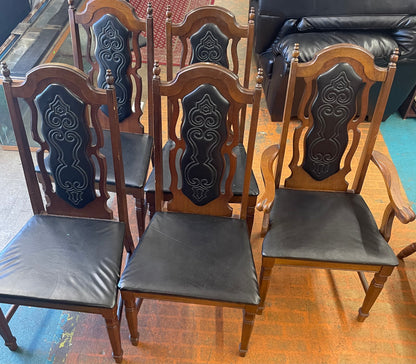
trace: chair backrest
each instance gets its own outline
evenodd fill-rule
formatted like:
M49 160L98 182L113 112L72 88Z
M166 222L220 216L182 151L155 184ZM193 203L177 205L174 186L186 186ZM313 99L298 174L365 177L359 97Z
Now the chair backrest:
M277 188L280 184L285 153L289 140L293 137L293 153L289 166L291 174L284 182L285 187L291 188L332 191L345 191L350 190L356 193L360 192L375 143L395 72L398 55L398 49L392 55L388 67L382 68L375 65L373 56L363 48L349 44L339 44L328 47L319 52L312 61L305 63L298 63L299 45L296 44L292 60L287 90L275 183ZM364 124L360 125L366 118L370 88L377 83L381 85L373 117ZM295 95L295 82L302 79L304 83L296 118L290 117ZM294 121L300 124L294 128L293 134L289 133L289 124ZM352 178L348 184L346 176L353 170Z
M138 73L142 66L141 44L139 44L139 37L146 31L147 64L148 108L152 110L151 91L152 68L154 63L153 30L153 10L149 2L147 12L147 19L138 18L133 7L125 0L89 0L82 12L77 12L73 4L73 0L68 0L69 5L68 9L74 59L75 66L83 70L83 64L79 28L79 24L86 30L87 40L85 55L87 60L91 67L89 74L90 80L95 82L100 88L105 88L105 73L108 68L114 75L120 126L121 131L137 133L144 133L144 128L140 121L140 117L143 113L141 106L142 94L142 76ZM101 116L104 126L108 110L103 106ZM151 116L149 112L149 131L151 132Z
M98 89L91 85L86 74L73 66L62 64L44 64L36 67L28 72L23 83L12 81L7 65L3 62L2 69L4 78L3 85L17 142L29 194L34 214L47 214L105 219L113 219L113 214L107 203L109 198L106 186L106 161L100 150L103 145L103 133L98 118L99 108L103 105L108 105L116 187L119 220L125 222L128 231L128 220L122 160L115 91L112 80L111 71L107 73L107 90ZM24 126L29 124L32 138L40 146L36 153L36 161L39 167L44 193L42 197L29 144L28 136ZM99 182L95 185L95 170L93 158L97 161L96 165L100 169ZM26 103L29 109L22 115L20 105ZM49 155L50 174L45 167L45 158Z
M170 191L173 197L168 204L169 210L193 213L226 216L230 216L232 211L228 203L232 196L231 185L236 168L236 158L231 151L238 143L239 128L238 115L243 106L252 105L252 111L248 139L247 156L240 218L246 219L248 195L261 94L262 71L260 69L255 89L250 90L241 86L237 76L227 69L212 63L204 63L194 64L180 69L173 81L160 82L160 67L156 62L153 81L155 126L155 152L156 210L160 210L162 198L162 127L161 96L166 96L168 101L172 106L172 119L167 131L167 137L174 142L174 148L170 149L169 164L171 179ZM227 162L230 166L229 170L225 168Z
M201 62L209 62L221 65L232 70L234 74L239 75L240 64L238 54L238 47L241 40L246 39L246 45L240 48L245 50L245 59L242 85L247 88L249 87L251 63L253 47L254 33L254 17L255 19L254 6L250 9L247 26L238 24L233 14L228 10L224 8L216 6L203 6L190 11L185 17L182 23L178 24L172 24L172 12L170 6L168 6L166 24L167 79L172 81L173 75L173 42L176 36L180 40L182 47L180 69L186 65ZM240 143L243 143L246 113L246 109L242 108L240 119L241 127Z

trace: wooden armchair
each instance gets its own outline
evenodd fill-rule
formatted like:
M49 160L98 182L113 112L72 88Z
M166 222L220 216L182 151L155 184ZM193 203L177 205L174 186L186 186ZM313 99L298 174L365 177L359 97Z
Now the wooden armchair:
M127 264L119 284L126 307L126 316L130 332L130 338L133 345L138 344L137 317L142 299L154 299L188 303L239 308L244 310L243 330L240 347L240 355L245 356L259 300L256 273L253 261L246 220L249 187L261 92L262 74L258 75L256 89L252 91L241 86L236 75L225 68L214 64L203 63L188 66L179 70L176 79L170 82L160 82L160 68L156 65L153 85L155 112L155 151L156 205L157 209L136 249ZM232 198L231 182L236 172L236 158L233 151L238 142L238 115L242 107L250 103L253 108L248 138L247 161L245 168L241 212L233 217L229 202ZM176 144L170 151L168 165L172 176L170 187L172 198L167 205L167 211L162 211L163 195L161 112L161 95L167 96L173 107L172 119L168 129L168 137ZM226 160L229 160L230 169L226 169ZM136 306L135 298L140 299Z
M141 48L139 42L139 35L146 31L147 43L146 75L147 79L148 110L152 110L152 100L151 85L153 61L153 10L149 2L147 12L147 19L141 19L136 16L134 9L129 3L123 0L89 0L82 12L78 12L73 5L73 0L68 0L69 6L69 18L75 67L84 70L79 27L82 26L87 35L87 42L84 54L90 69L88 73L91 81L101 87L105 87L105 73L107 69L111 70L114 76L122 143L127 193L135 198L137 223L140 237L144 230L146 211L144 192L144 186L147 176L153 144L152 131L152 112L148 113L148 132L144 134L144 127L140 121L143 112L142 107L142 61ZM100 109L99 117L104 129L108 129L108 111L105 106ZM111 148L108 147L109 133L104 131L105 142L102 153L111 161ZM108 188L114 191L114 178L113 167L110 161L108 173Z
M373 56L362 48L347 44L340 44L326 48L317 54L313 60L302 64L298 63L299 48L296 44L291 66L280 145L269 146L263 154L261 164L265 187L265 192L257 206L264 214L263 228L266 234L263 242L260 287L261 302L257 313L262 312L274 264L333 269L353 270L358 272L366 293L363 305L359 310L358 321L364 320L398 261L388 243L394 216L404 224L414 220L415 215L407 201L400 196L397 173L389 159L373 149L394 75L398 51L393 54L387 69L374 66ZM390 202L385 210L380 229L376 225L372 214L360 194L370 160L374 162L383 175L390 198ZM372 119L364 123L367 112L369 90L376 83L381 84L376 108ZM290 118L294 98L301 99L296 118ZM294 88L297 80L303 80L304 84L301 95L296 95ZM363 272L376 272L373 281L368 285ZM290 148L292 155L290 162L285 165L285 155ZM281 176L290 171L286 180Z
M3 62L4 88L34 215L0 253L0 302L14 305L4 317L0 311L0 333L12 350L17 348L15 339L11 334L7 324L19 305L86 312L102 315L105 319L115 361L122 362L122 354L119 320L117 314L118 283L124 246L129 253L135 249L129 229L118 118L116 111L116 98L111 73L106 76L107 90L97 89L89 83L87 75L72 66L61 64L43 64L31 70L22 84L13 82L10 77L10 72ZM104 136L97 115L101 105L107 105L109 111L110 137L114 168L118 221L113 219L113 212L107 204L109 197L106 186L106 159L99 151L103 146ZM45 194L41 193L24 124L29 123L34 141L39 144L36 159ZM23 118L19 105L19 101L28 103L30 110ZM99 181L95 181L95 168L98 168ZM90 126L96 137L96 142L91 137ZM48 154L49 170L44 166Z
M233 73L240 76L242 86L249 88L251 63L254 34L254 8L251 8L248 18L248 25L238 25L234 15L224 8L216 6L208 6L196 8L188 13L181 24L172 24L172 11L168 5L166 25L167 80L173 80L173 44L176 40L181 42L182 48L180 68L186 65L202 62L210 62L231 69ZM240 126L239 142L234 151L237 157L237 171L232 184L233 194L232 203L241 203L245 165L247 156L244 144L244 136L246 113L245 105L239 114ZM250 234L252 229L257 198L259 191L255 177L252 172L250 186L247 219L248 226ZM170 182L169 170L167 163L169 151L173 146L170 139L164 147L164 200L168 201L171 197L169 188ZM146 200L149 204L150 215L153 215L155 208L155 198L154 194L155 188L154 176L153 171L145 187ZM238 47L244 49L245 55L244 70L240 73L241 64L238 58ZM168 109L168 123L171 118L171 108L169 104ZM244 48L243 41L247 43Z

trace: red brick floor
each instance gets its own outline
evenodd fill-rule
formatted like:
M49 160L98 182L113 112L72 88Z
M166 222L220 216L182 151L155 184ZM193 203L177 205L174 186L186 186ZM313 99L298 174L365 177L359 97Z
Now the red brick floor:
M237 355L242 323L241 310L145 300L139 315L140 344L136 347L130 344L127 325L124 316L121 325L121 332L125 363L159 364L164 363L186 364L197 363L235 363L254 364L277 363L340 363L344 364L371 363L416 363L416 254L403 261L393 273L365 322L356 322L357 311L365 295L357 274L353 272L275 266L263 316L257 316L247 356L243 359ZM99 316L82 314L70 335L68 352L63 357L55 356L55 362L78 363L112 363L110 346L103 321ZM388 199L383 182L375 167L370 168L362 194L379 222ZM261 189L263 189L259 166L260 153L269 145L277 142L280 128L279 123L271 123L263 103L259 125L254 170ZM402 225L396 221L393 228L391 245L396 253L416 237L416 224ZM257 212L251 242L258 271L261 264L261 249L262 239L260 235L261 214ZM227 7L236 14L239 21L246 19L246 2L218 0L215 4ZM376 149L388 154L383 138L379 136ZM134 224L135 220L132 212L130 221ZM134 225L132 231L137 231Z

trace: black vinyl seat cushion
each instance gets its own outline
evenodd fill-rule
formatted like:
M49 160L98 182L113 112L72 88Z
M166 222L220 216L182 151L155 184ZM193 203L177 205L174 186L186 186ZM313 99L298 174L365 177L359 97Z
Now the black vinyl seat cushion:
M48 302L103 308L112 308L116 304L117 294L117 284L119 279L123 249L124 223L106 220L40 215L34 215L21 230L0 253L0 302L5 299L25 300L25 304Z
M169 212L159 212L154 215L122 274L119 285L120 289L140 293L150 293L227 302L258 305L259 301L258 283L245 221L231 218Z
M324 192L283 189L277 189L274 203L270 215L270 226L263 243L262 255L268 257L340 263L348 263L368 265L379 265L394 266L398 265L398 261L394 253L379 231L371 212L362 197L358 194L339 192Z
M147 134L137 134L121 132L120 134L125 178L125 184L127 188L143 188L145 183L148 171L151 155L153 143L153 138ZM105 156L107 165L107 184L111 185L115 185L115 178L111 144L111 136L109 130L103 130L104 145L100 152ZM100 171L97 167L97 163L95 158L93 158L96 174L96 181L98 181L100 176ZM49 162L49 155L45 159L45 166L48 172L50 171ZM40 171L38 166L36 166L36 172Z
M120 134L126 187L143 188L147 177L152 150L153 142L153 138L147 134L137 134L121 132ZM115 185L114 168L111 147L111 138L109 130L104 130L104 146L101 150L101 153L106 157L107 163L107 183Z
M232 149L236 157L236 170L232 184L232 191L234 196L241 196L243 192L245 169L247 157L245 147L241 143ZM169 152L174 146L174 141L169 140L164 146L162 151L163 163L163 190L166 194L170 192L171 177L169 169ZM252 171L250 180L249 193L250 196L257 196L259 192L258 184ZM145 192L155 192L155 179L154 170L152 170L145 187ZM226 165L226 174L228 173L229 167L229 162Z

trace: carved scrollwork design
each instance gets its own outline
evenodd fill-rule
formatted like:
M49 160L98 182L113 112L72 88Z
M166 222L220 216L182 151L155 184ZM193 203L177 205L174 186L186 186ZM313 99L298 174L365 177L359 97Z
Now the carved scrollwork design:
M50 85L45 91L36 98L36 103L42 117L42 133L49 147L49 161L52 174L55 182L57 195L74 207L81 208L96 198L94 187L94 168L92 162L87 153L87 149L90 138L89 131L83 118L85 106L78 98L61 85Z
M216 24L208 23L203 26L194 34L190 38L190 40L193 52L192 53L191 64L201 62L209 62L221 65L228 68L229 64L227 54L227 49L229 40L228 37L223 34Z
M227 133L226 122L229 105L228 101L222 96L214 86L205 84L183 98L184 119L182 130L183 136L186 146L181 162L182 186L182 192L195 204L201 206L206 204L218 197L220 193L220 189L221 179L224 168L224 159L221 153L221 149L227 138Z
M357 96L364 83L351 66L346 63L342 63L335 66L331 69L317 78L317 95L312 105L311 110L314 122L312 127L306 136L305 141L305 156L303 164L303 168L315 179L319 181L325 179L339 171L341 159L348 144L348 132L347 127L349 122L356 114L357 100Z
M106 82L105 77L107 69L110 69L114 77L114 84L116 92L119 120L121 122L131 114L132 83L127 74L127 69L131 61L129 38L130 33L118 19L112 15L105 15L97 22L93 26L96 41L95 56L99 66L99 72L97 80L97 84L102 88L106 88ZM100 109L108 116L108 111L106 105Z

